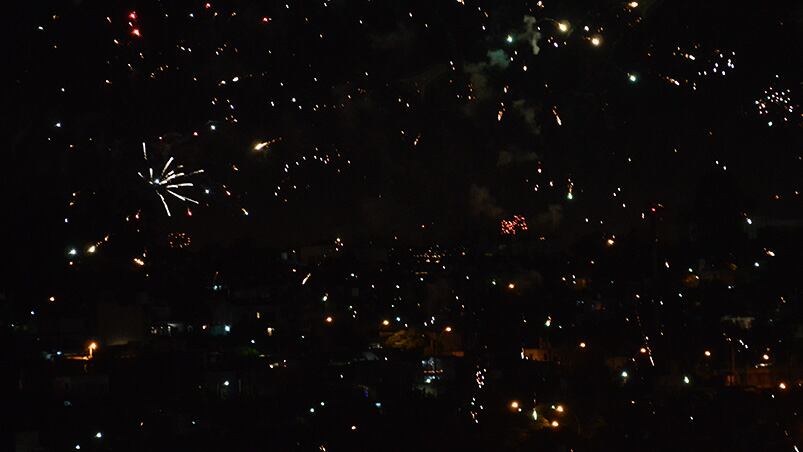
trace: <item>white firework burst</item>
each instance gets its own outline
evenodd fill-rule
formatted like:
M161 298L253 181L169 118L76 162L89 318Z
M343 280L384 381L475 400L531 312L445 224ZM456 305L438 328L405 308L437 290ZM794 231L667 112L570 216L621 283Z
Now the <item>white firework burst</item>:
M148 166L147 174L138 171L138 175L152 187L162 203L167 215L172 216L165 196L169 195L185 203L192 203L198 205L199 202L179 192L184 189L190 188L195 186L193 182L186 180L191 176L203 173L203 169L190 172L185 172L182 165L176 164L174 169L170 169L174 161L174 157L170 157L163 167L161 171L157 173L149 163L145 142L142 143L143 156Z

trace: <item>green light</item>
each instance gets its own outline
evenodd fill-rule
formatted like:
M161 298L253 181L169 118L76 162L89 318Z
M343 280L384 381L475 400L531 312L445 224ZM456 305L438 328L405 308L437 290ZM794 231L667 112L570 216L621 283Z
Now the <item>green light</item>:
M634 83L638 81L638 77L637 74L633 73L629 73L628 76L628 80L632 83Z
M513 39L512 35L507 35L506 40L509 43L513 43Z

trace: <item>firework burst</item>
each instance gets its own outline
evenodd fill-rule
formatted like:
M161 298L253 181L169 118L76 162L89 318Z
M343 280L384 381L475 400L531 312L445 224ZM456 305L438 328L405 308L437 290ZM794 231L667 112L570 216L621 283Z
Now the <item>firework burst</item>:
M203 169L190 172L185 172L182 165L176 164L174 168L171 168L175 159L171 156L164 165L160 172L155 171L151 165L149 160L145 143L143 141L142 145L143 157L148 167L146 175L138 171L138 175L149 184L159 198L168 216L172 216L166 198L171 196L184 203L192 203L197 205L200 203L179 191L196 186L193 182L186 180L191 176L203 173Z

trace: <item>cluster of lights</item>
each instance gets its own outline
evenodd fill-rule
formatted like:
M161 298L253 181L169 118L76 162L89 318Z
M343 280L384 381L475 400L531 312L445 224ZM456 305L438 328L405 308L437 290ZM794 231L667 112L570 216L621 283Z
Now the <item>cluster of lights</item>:
M734 59L736 54L734 51L726 51L717 49L712 52L706 52L701 49L701 44L694 44L694 50L688 51L677 46L672 55L679 58L683 61L692 65L692 73L687 74L686 77L664 75L660 77L670 84L676 86L684 85L689 87L693 90L697 90L704 77L725 77L731 70L735 69Z
M524 232L528 230L527 222L525 217L520 215L514 215L512 219L508 220L502 220L500 224L501 230L501 235L515 235L520 232Z
M183 249L188 248L191 244L191 238L187 233L183 232L176 232L168 234L168 243L170 248L177 249Z
M772 117L780 118L783 122L788 122L791 115L794 114L795 106L792 100L790 89L780 89L770 86L764 91L763 96L755 101L759 116L766 116L771 118L767 122L768 127L773 125Z

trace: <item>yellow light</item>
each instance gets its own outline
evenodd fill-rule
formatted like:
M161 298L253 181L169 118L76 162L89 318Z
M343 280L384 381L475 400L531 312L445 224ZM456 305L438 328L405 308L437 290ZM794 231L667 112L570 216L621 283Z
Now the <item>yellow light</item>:
M50 302L55 302L55 300L56 300L54 296L50 296L49 299Z
M607 243L608 246L613 246L615 243L616 242L612 239L608 239L606 243Z
M787 386L784 382L780 382L782 383L779 383L778 387L780 388L778 389L784 390L788 387Z
M562 32L566 32L569 30L569 26L567 22L559 22L558 25L559 30Z
M327 316L325 319L326 323L332 323L333 321L333 317L331 316Z
M384 326L388 326L390 324L389 320L386 319L382 321L382 325Z
M561 405L557 405L556 407L556 411L560 413L563 413L564 411L564 407Z
M770 359L769 355L765 354L763 354L762 357L765 361Z
M639 6L639 3L635 1L632 1L628 3L628 6L631 8L635 8Z
M96 247L95 245L91 245L87 250L87 252L91 254L96 252Z
M352 425L351 428L352 431L355 431L357 429L356 425Z
M517 401L513 401L510 403L510 407L513 409L518 409L519 407L519 403Z
M641 352L639 353L645 354L647 351L647 349L643 347L641 347L639 351Z
M596 47L600 46L601 44L601 39L599 36L595 36L591 38L591 44Z
M580 342L579 347L582 348L586 348L587 344L584 342Z
M551 422L551 426L556 428L557 427L559 426L559 422L556 420L555 420Z
M449 332L453 331L451 330L453 329L449 326L447 326L444 330L444 331Z
M267 142L260 142L255 145L253 149L256 151L258 151L266 147L269 143Z
M95 350L98 348L98 344L97 343L93 341L88 346L88 350L89 358L92 358Z
M706 357L710 357L711 356L711 352L708 350L706 350L705 349L704 354Z
M511 290L515 288L515 284L511 282L507 285L508 289L512 289Z

